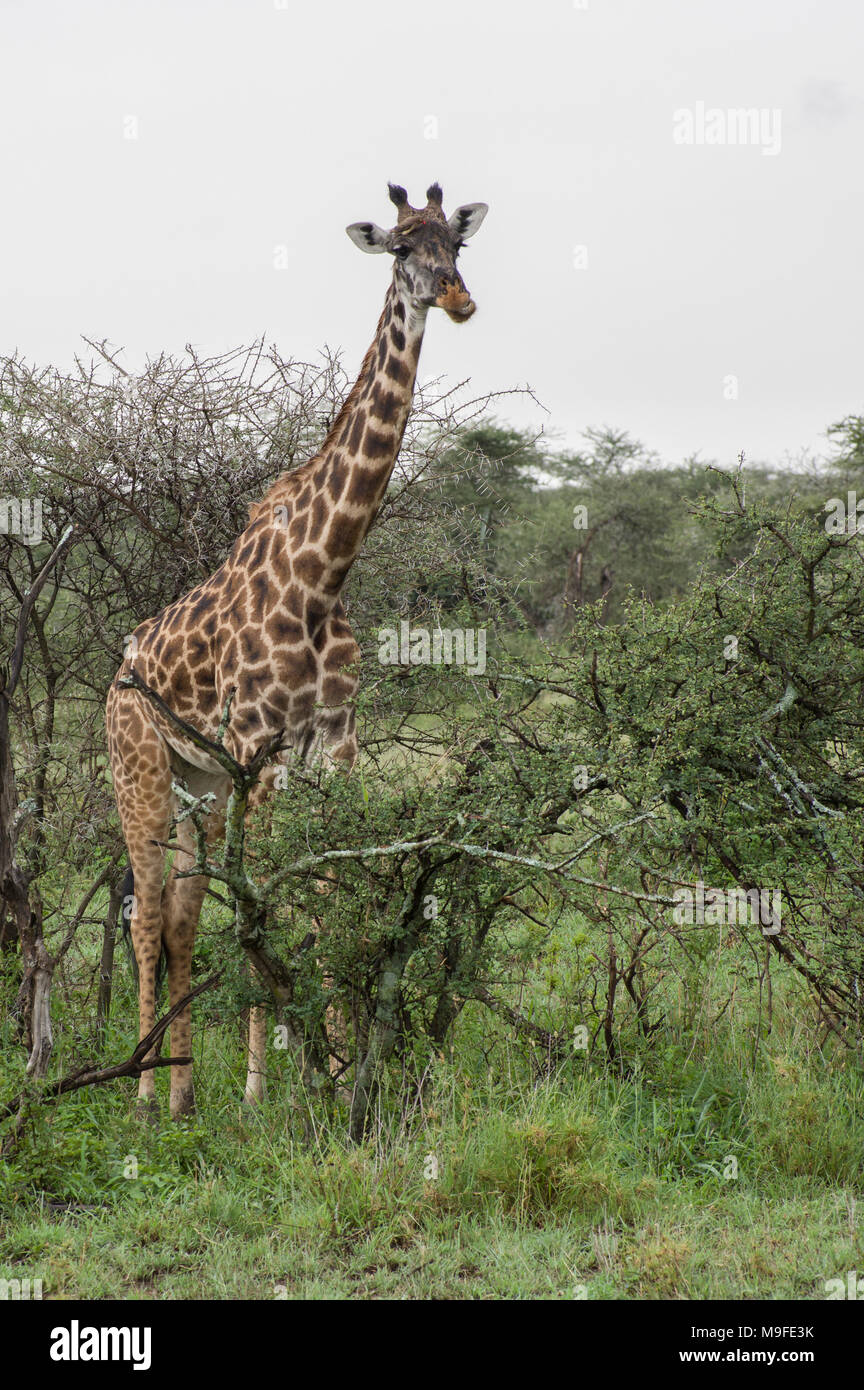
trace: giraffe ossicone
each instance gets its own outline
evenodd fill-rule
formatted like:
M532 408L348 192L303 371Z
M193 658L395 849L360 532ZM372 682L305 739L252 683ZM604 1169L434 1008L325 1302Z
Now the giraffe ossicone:
M286 754L308 759L318 753L349 767L357 756L354 707L359 653L339 595L384 497L407 424L428 309L440 306L454 322L466 322L476 309L456 265L460 246L477 231L488 209L482 202L464 205L446 219L440 185L430 185L425 209L411 208L404 188L390 184L388 193L398 210L396 226L387 231L368 221L345 229L362 251L393 256L393 271L375 336L356 380L318 452L302 466L280 476L250 512L249 524L216 572L154 617L140 624L125 644L125 659L109 691L106 710L109 751L116 798L134 877L131 931L139 972L139 1037L145 1037L155 1022L156 967L164 946L171 1005L189 994L193 945L207 882L205 876L177 877L195 864L194 831L187 818L178 822L173 867L163 887L167 843L177 807L172 784L178 778L194 797L212 793L214 809L205 822L210 843L219 838L231 783L220 766L190 741L138 689L117 683L134 670L177 716L213 740L230 692L235 691L223 746L244 765L278 730L285 730ZM260 1101L264 1088L266 1025L263 1009L251 1010L246 1100ZM176 1118L194 1110L192 1067L171 1066L170 1110ZM171 1056L191 1057L191 1018L188 1006L171 1025ZM155 1105L155 1070L140 1075L139 1103ZM277 784L278 764L266 769L258 789L263 796Z

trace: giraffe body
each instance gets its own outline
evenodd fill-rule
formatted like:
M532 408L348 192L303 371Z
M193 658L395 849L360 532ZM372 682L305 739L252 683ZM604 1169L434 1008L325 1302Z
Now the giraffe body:
M347 232L362 250L394 254L394 269L376 334L354 385L318 453L300 468L281 476L251 510L249 524L215 574L134 630L118 678L133 670L179 717L213 740L230 693L233 698L224 747L243 764L273 735L284 730L284 758L321 756L350 767L357 755L353 701L359 652L339 594L383 499L407 423L428 308L438 304L456 321L465 321L475 310L455 264L460 244L480 226L486 205L466 205L445 221L438 185L431 186L423 212L410 208L404 190L391 185L390 196L399 209L397 226L388 232L367 223L354 224ZM221 768L190 742L138 691L114 683L107 699L108 744L117 802L135 880L131 930L139 971L140 1037L155 1023L155 970L164 945L171 1005L189 992L195 935L207 879L176 877L195 862L189 821L178 823L174 866L163 888L166 849L176 808L171 784L178 778L193 795L215 794L207 839L218 840L231 784ZM252 1010L246 1099L259 1100L263 1089L264 1013ZM171 1114L179 1117L195 1108L191 1065L171 1067ZM171 1056L191 1055L191 1021L188 1007L172 1025ZM155 1071L141 1075L138 1102L155 1103ZM273 788L275 765L262 774L258 798Z

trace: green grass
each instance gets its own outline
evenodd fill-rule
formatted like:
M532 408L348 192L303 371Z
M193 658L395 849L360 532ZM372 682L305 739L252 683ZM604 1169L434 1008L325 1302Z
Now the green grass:
M481 1064L471 1047L472 1023L468 1016L453 1060L437 1062L423 1094L407 1106L383 1096L368 1143L356 1149L344 1143L344 1114L290 1095L287 1073L277 1074L265 1109L251 1117L240 1114L242 1057L238 1030L233 1025L199 1028L197 1120L151 1127L134 1118L132 1082L77 1093L59 1105L42 1109L16 1155L0 1169L0 1278L42 1278L45 1298L526 1298L659 1299L824 1298L824 1281L864 1267L864 1226L861 1219L864 1080L858 1068L806 1052L793 1037L770 1042L750 1062L734 1031L720 1035L696 1057L670 1035L624 1075L577 1057L554 1075L538 1078L528 1056L501 1040ZM110 1042L109 1055L124 1055L125 1031Z

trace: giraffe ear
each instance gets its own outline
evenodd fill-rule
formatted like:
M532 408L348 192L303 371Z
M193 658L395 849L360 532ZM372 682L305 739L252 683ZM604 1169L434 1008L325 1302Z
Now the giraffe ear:
M372 254L377 254L385 252L390 235L375 224L368 222L359 222L346 227L346 231L351 240L363 251Z
M459 206L448 220L448 227L454 239L461 242L466 240L476 233L483 221L489 209L486 203L473 203Z

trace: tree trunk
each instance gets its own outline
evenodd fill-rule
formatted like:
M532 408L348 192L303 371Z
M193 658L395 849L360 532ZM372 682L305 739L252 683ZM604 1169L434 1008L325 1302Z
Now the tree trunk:
M42 1076L53 1049L49 1004L52 963L45 950L42 938L42 911L40 897L28 873L22 870L16 859L16 845L22 819L22 810L18 801L9 730L9 698L5 684L0 690L0 937L5 948L12 949L20 941L22 957L22 978L13 1012L17 1016L19 1031L29 1051L27 1070L30 1075Z
M5 685L0 690L0 935L7 948L20 940L23 974L14 1011L18 1015L20 1031L29 1053L27 1071L31 1076L44 1077L53 1047L50 1008L50 990L54 962L45 949L42 934L42 908L38 891L32 883L30 874L21 869L16 858L16 844L23 814L18 801L9 730L9 699Z
M370 1032L368 1049L358 1069L352 1099L349 1124L349 1135L354 1142L360 1143L364 1136L370 1100L378 1084L381 1070L392 1055L398 1034L398 1011L401 993L401 980L408 957L404 952L395 952L383 962L379 976L376 1013Z
M565 611L582 605L583 599L583 578L585 546L572 551L569 559L564 592L564 603Z
M12 761L9 731L9 705L5 688L0 684L0 946L11 951L19 940L21 920L25 912L29 912L26 881L15 864L15 830L18 814L17 791Z
M98 1053L103 1050L110 1013L117 923L123 902L126 877L125 872L112 886L103 931L103 939L99 970L99 982L97 1002L96 1045Z
M0 940L21 940L23 976L15 1008L29 1053L27 1073L38 1078L45 1074L53 1047L50 1011L50 993L54 962L44 947L41 898L33 882L33 871L23 871L17 862L16 849L24 808L19 805L11 748L9 718L11 701L21 673L28 625L37 599L48 576L70 547L75 535L74 528L69 526L23 598L18 618L8 674L0 672ZM14 925L14 936L9 931L10 918ZM30 805L38 812L38 802Z
M423 863L414 880L411 890L407 893L395 923L389 953L383 961L379 972L375 1014L369 1033L368 1049L357 1068L349 1120L349 1136L355 1142L361 1142L365 1133L370 1101L380 1082L381 1072L393 1053L399 1033L399 1017L401 1005L401 984L405 969L416 947L424 924L423 901L429 885L442 866Z

